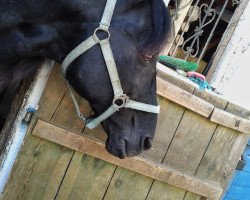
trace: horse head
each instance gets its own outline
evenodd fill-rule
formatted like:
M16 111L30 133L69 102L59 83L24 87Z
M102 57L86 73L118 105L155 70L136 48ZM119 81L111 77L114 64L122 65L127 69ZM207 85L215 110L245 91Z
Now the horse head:
M165 41L168 27L167 21L168 17L167 12L162 1L129 1L129 3L119 2L115 11L110 28L110 41L124 93L134 100L149 104L157 105L156 94L156 61L158 53ZM157 115L152 113L147 113L130 109L123 108L101 123L108 135L106 147L109 152L121 158L134 156L151 147L157 121ZM67 73L67 77L70 83L79 94L87 99L96 114L100 115L111 105L114 96L110 80L100 47L97 46L90 49L76 60L68 69ZM89 32L85 34L90 36L100 21L100 13L96 12L88 15L91 23L87 23L86 28ZM99 37L106 37L104 33L100 33Z
M109 30L110 34L110 43L123 90L131 99L148 104L157 105L156 92L156 66L157 56L166 41L170 28L170 22L168 13L163 0L118 0L114 12ZM43 5L36 12L34 7L34 15L31 20L32 10L27 16L19 13L18 20L27 19L18 26L20 31L25 32L20 37L27 37L25 41L30 45L23 45L19 42L22 48L22 53L32 57L42 56L49 57L61 63L70 51L93 34L94 30L98 27L105 7L106 1L100 0L95 1L81 0L75 0L71 1L47 1L51 8L44 9L45 3L37 3ZM106 143L106 149L112 154L121 158L129 157L137 155L151 147L157 122L157 114L122 108L101 123L108 136ZM70 64L66 72L66 77L69 83L79 95L88 100L92 108L96 115L102 114L112 103L114 95L110 79L101 49L98 44L87 51ZM107 37L106 33L100 31L97 36L103 38ZM12 26L16 27L12 17Z

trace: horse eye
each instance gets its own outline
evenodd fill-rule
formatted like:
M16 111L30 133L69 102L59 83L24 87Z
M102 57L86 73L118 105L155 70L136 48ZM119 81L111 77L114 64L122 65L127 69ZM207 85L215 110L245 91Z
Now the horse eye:
M145 55L142 55L143 60L147 62L152 60L153 56L154 55L147 54L143 54Z

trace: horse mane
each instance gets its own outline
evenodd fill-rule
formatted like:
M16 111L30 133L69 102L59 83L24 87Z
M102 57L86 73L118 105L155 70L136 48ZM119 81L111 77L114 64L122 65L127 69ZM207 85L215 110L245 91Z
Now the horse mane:
M143 37L140 35L138 39L140 42L139 49L141 53L146 54L150 54L152 55L157 54L161 51L168 41L171 31L171 20L169 12L163 0L150 0L150 3L152 11L151 15L152 19L152 24L151 29L147 30L143 33Z
M18 62L11 63L5 64L1 64L0 67L0 92L8 86L13 85L19 84L21 80L29 76L33 76L44 59L45 58L36 57L38 58L30 58L24 59Z

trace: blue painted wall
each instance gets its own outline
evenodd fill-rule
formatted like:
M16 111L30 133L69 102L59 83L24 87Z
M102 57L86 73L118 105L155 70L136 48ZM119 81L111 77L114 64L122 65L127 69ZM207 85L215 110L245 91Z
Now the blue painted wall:
M240 171L236 170L233 180L230 186L227 191L223 200L250 200L250 141L249 141L247 146L243 155L244 160L247 162L246 166L244 167L242 171Z

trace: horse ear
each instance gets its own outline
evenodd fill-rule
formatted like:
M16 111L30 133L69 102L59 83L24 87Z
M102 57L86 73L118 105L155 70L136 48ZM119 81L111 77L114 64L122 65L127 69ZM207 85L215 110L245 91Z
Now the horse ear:
M145 29L145 24L146 26L147 20L146 13L138 11L137 9L139 9L145 6L147 6L146 2L150 3L149 2L149 0L128 0L131 4L130 3L131 7L135 9L134 12L138 14L134 15L133 15L132 19L128 20L124 18L123 23L122 22L124 30L131 35L135 36L137 32L138 33L139 33L143 30L141 29Z

